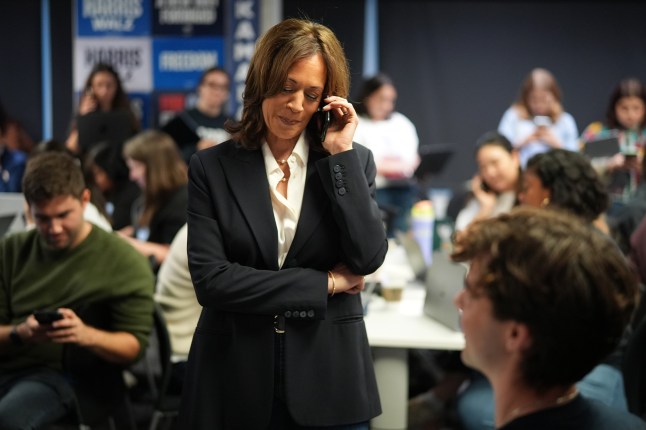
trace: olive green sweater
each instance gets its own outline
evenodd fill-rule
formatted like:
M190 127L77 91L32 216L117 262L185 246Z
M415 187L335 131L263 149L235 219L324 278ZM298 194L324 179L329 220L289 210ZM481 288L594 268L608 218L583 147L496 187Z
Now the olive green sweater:
M93 319L87 312L88 307L108 316L107 327L95 326L110 331L124 331L134 334L141 346L140 356L146 347L148 336L152 327L153 300L153 275L148 261L126 242L114 234L93 226L89 236L72 250L54 250L48 247L40 237L36 230L20 233L4 238L0 243L0 325L17 324L25 320L34 310L64 307L73 309L86 322ZM0 348L0 370L16 370L34 366L61 368L62 345L50 343L28 345Z

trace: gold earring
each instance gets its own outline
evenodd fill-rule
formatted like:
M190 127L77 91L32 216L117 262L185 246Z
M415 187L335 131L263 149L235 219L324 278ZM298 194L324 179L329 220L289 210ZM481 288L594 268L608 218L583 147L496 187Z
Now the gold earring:
M540 206L543 208L549 205L550 201L551 200L547 197L545 197L542 201Z

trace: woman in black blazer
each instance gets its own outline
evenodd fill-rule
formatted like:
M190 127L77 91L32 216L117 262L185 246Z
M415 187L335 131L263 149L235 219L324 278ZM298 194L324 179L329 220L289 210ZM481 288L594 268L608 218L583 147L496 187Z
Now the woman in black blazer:
M324 427L334 429L368 429L368 421L381 411L359 293L364 287L363 275L374 272L382 263L387 249L386 235L374 197L376 170L370 150L351 142L359 119L352 105L345 99L349 92L349 72L340 43L329 28L306 20L288 19L274 26L259 41L248 71L241 122L228 125L232 140L194 154L189 169L188 247L189 265L198 300L204 307L195 333L189 357L178 429L302 429ZM323 131L328 114L332 118L328 130Z

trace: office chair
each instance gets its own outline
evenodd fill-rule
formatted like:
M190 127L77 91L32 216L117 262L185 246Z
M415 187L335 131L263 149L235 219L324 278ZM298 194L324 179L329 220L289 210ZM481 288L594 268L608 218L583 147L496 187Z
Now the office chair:
M154 407L149 430L157 430L158 426L165 422L164 429L168 429L173 419L178 415L180 400L180 395L169 393L169 389L171 380L172 368L171 356L172 352L171 344L166 322L162 313L160 304L156 303L154 313L154 327L158 348L158 356L161 374L156 389L157 395L154 403Z

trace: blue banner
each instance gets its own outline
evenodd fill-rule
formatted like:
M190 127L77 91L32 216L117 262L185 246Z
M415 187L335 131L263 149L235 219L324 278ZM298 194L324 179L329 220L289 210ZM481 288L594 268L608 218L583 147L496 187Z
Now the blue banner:
M153 35L176 36L223 36L223 1L219 0L155 0L153 8Z
M126 36L141 36L150 34L151 22L151 0L76 0L77 12L77 36Z
M202 73L206 69L213 66L221 66L224 62L224 43L221 37L195 37L191 38L153 38L153 85L156 90L191 90L195 88Z
M246 77L250 62L255 49L255 44L259 34L259 0L230 0L227 4L227 22L225 38L227 42L227 54L226 69L231 76L232 81L229 111L237 118L241 118L242 102L242 95L244 91Z

